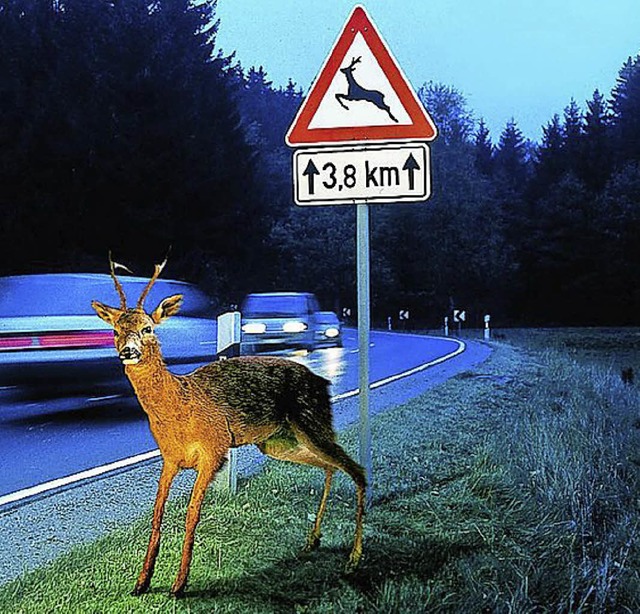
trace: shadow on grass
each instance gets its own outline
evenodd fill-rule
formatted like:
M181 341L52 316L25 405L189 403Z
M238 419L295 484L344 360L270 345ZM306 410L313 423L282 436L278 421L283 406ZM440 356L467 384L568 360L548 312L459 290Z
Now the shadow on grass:
M387 538L378 539L370 538L365 546L365 553L358 569L353 574L344 574L348 553L347 549L321 547L313 553L281 560L275 564L236 578L214 582L210 587L200 590L194 587L183 596L194 605L193 600L200 600L205 608L208 602L263 611L304 611L305 607L315 604L331 605L338 601L347 593L351 593L350 603L375 601L381 585L388 580L414 579L423 585L432 580L449 561L478 550L481 546L451 543L446 544L426 538L419 538L414 540Z

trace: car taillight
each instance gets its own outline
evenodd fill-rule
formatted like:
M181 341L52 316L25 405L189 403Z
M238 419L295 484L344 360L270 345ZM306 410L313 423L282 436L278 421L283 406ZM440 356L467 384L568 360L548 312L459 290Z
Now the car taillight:
M112 331L85 331L81 332L56 332L46 333L38 337L39 345L44 348L91 348L112 347L114 339Z
M0 337L0 351L17 350L23 349L29 347L33 345L33 338L29 335L30 336L19 335L14 336L8 336Z
M14 351L27 349L34 350L61 349L92 349L113 347L113 331L52 331L37 335L29 334L0 336L0 351Z

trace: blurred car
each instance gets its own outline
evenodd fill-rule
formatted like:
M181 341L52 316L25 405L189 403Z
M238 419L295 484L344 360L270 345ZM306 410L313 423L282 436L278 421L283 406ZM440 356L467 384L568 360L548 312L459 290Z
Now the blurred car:
M335 312L331 311L321 311L316 314L316 319L317 323L316 330L316 347L343 347L342 332L342 325Z
M267 351L276 351L288 349L302 349L311 351L318 347L341 345L342 341L340 324L336 316L330 312L321 312L317 298L312 293L254 293L247 296L241 305L242 323L242 354L251 354Z
M90 304L94 299L116 307L120 304L111 276L99 274L43 274L0 278L0 387L18 387L25 395L60 396L82 391L98 396L130 388L113 346L113 330L97 317ZM177 281L157 280L145 302L147 310L155 308L164 297L178 293L185 295L181 313L157 328L157 334L162 344L164 357L168 365L207 362L215 357L216 321L209 316L212 312L210 299L193 285ZM135 305L149 279L123 276L120 280L127 295L129 307Z

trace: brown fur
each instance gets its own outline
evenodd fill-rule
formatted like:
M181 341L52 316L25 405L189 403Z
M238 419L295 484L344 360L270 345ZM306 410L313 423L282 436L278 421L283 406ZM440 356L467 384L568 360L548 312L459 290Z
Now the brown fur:
M338 469L345 471L355 482L357 494L356 532L347 567L350 571L358 565L362 551L362 530L366 485L363 471L336 442L328 390L328 382L298 363L278 357L241 357L208 364L187 375L174 375L167 370L153 327L178 311L182 297L177 295L165 299L150 316L142 308L143 296L135 309L110 307L94 301L92 305L100 317L113 326L116 334L115 345L125 364L125 372L149 421L150 427L162 455L163 463L154 509L151 535L144 563L133 592L137 595L148 590L159 546L162 515L171 484L179 469L194 468L197 475L187 512L185 537L180 568L171 590L172 594L179 595L183 592L189 571L195 533L206 488L222 465L229 448L255 443L262 452L275 458L317 466L325 470L325 486L314 526L307 540L306 551L315 548L320 542L320 526L325 509L333 474ZM119 293L119 286L112 265L112 274ZM153 282L162 268L157 266Z

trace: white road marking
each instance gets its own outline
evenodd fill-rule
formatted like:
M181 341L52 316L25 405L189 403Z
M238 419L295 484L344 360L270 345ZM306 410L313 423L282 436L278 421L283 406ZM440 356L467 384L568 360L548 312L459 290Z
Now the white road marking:
M370 389L375 389L391 383L403 378L408 377L452 358L463 352L466 348L466 344L462 341L456 339L442 338L458 343L458 347L455 351L428 362L420 365L414 368L375 382L370 384ZM359 395L359 387L357 389L336 395L331 399L333 402ZM416 335L414 336L425 338L424 336ZM435 337L428 337L432 339Z
M11 493L0 497L0 507L7 504L16 502L59 488L64 487L83 480L97 477L106 473L131 466L160 456L160 451L157 449L151 451L87 470L68 476L50 481L28 488Z
M65 487L84 480L97 477L107 473L132 466L161 456L160 451L156 449L151 451L90 469L61 478L56 479L31 487L0 496L0 508L5 505L18 502L59 488ZM456 339L433 337L427 337L431 339L444 339L457 343L458 347L455 351L406 371L377 381L370 384L370 389L376 389L406 377L413 375L452 358L464 352L466 346L464 342ZM359 395L359 388L333 396L331 402L339 401ZM425 340L425 336L417 335L411 335ZM382 332L376 332L376 334L395 334Z

